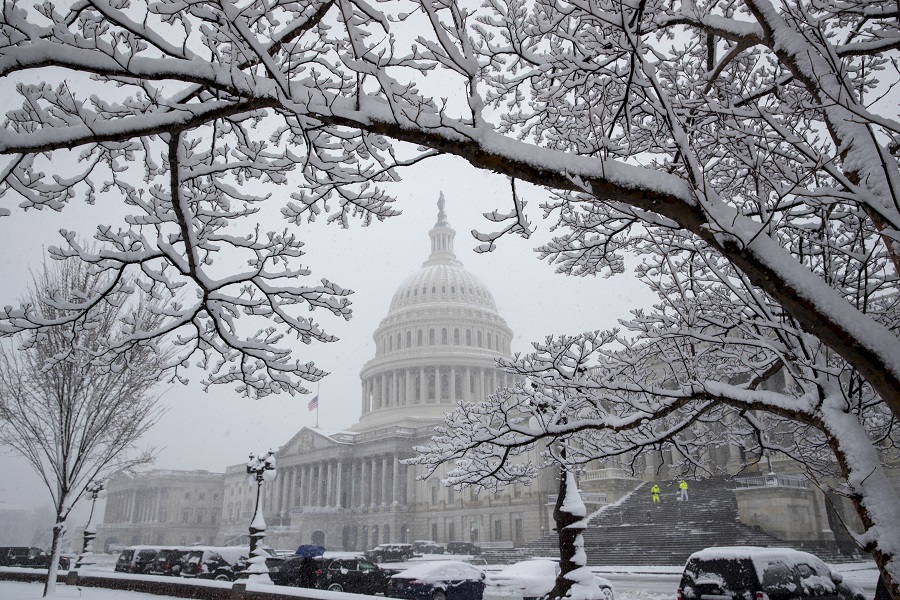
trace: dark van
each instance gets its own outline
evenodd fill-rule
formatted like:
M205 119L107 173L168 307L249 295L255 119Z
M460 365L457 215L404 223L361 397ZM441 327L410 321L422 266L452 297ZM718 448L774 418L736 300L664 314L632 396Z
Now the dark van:
M692 554L687 561L678 590L678 600L864 600L862 589L857 585L844 582L841 575L832 571L826 564L812 554L787 548L729 547L713 547Z

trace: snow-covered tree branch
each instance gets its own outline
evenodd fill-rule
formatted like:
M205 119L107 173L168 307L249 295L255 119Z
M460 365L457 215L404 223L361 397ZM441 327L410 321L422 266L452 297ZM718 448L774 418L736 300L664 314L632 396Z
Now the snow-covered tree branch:
M323 279L321 285L297 286L302 242L291 230L260 232L253 216L275 204L291 225L325 216L344 227L355 217L366 223L396 215L389 189L405 167L442 153L550 191L542 205L513 192L509 207L485 206L491 229L475 235L488 249L508 233L529 235L538 205L558 236L538 251L564 274L611 276L623 270L625 252L647 256L641 274L662 296L659 309L626 322L627 332L549 340L508 368L532 377L537 388L510 391L491 401L512 423L470 428L482 440L504 439L494 459L530 443L583 432L584 456L573 450L568 461L672 443L693 457L689 432L718 435L712 421L734 424L734 434L778 447L761 434L760 412L786 426L808 428L811 446L781 447L814 465L829 444L868 531L860 540L900 582L898 561L878 537L900 524L896 493L883 513L867 501L884 473L852 450L851 439L890 444L890 425L900 414L900 348L896 311L900 221L899 122L895 98L900 40L896 0L824 0L810 3L733 0L487 0L479 6L460 0L233 2L80 0L65 5L5 3L0 26L0 77L16 86L19 108L10 109L0 135L0 190L8 207L63 209L71 200L118 196L134 211L126 223L98 227L99 251L87 253L68 237L57 255L81 259L118 277L135 277L133 291L161 303L159 327L133 330L107 345L112 350L164 335L176 339L175 375L197 353L210 373L208 383L234 382L248 395L301 390L324 373L291 355L287 335L309 342L334 339L304 313L315 307L348 319L348 290ZM64 325L25 308L0 313L3 333ZM540 434L516 421L525 399L570 417L564 428L551 418ZM786 385L762 395L759 387L778 373ZM84 298L85 309L104 296Z

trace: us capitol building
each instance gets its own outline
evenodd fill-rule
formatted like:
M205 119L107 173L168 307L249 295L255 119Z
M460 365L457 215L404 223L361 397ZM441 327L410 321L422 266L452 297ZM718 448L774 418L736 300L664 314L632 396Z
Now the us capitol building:
M278 478L263 485L261 504L268 527L266 543L275 548L292 548L301 543L321 544L332 550L363 550L382 543L428 539L440 542L462 540L489 546L512 546L540 538L551 531L552 496L556 491L556 473L547 471L530 485L512 485L497 494L468 488L460 492L441 485L442 471L420 481L421 467L407 466L400 461L414 456L413 446L430 444L434 429L457 403L479 400L499 387L513 384L512 376L496 368L496 359L511 356L512 331L499 313L489 288L458 261L453 249L455 233L447 221L441 195L436 225L428 232L432 252L419 270L405 280L394 294L388 313L375 331L376 353L361 371L360 421L345 431L331 434L306 426L276 451ZM255 501L256 485L248 485L245 464L229 466L224 473L151 471L110 481L104 524L98 528L98 549L117 544L244 544Z

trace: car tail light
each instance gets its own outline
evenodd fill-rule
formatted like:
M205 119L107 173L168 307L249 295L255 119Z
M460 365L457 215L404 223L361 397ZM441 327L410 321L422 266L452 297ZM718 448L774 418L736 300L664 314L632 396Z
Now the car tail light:
M761 591L757 591L755 596L755 600L769 600L769 596L764 592Z
M683 600L683 592L681 588L678 588L677 591L677 600Z

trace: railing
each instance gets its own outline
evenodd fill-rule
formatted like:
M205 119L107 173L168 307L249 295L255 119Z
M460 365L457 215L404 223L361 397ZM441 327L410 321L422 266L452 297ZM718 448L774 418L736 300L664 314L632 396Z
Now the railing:
M810 483L805 476L799 475L778 475L770 473L764 476L758 476L738 477L734 478L735 483L741 488L762 487L785 487L808 488Z
M589 481L614 479L624 479L637 480L641 479L627 473L623 469L615 468L605 468L607 469L586 470L579 473L578 478L580 482Z
M584 492L580 492L580 496L583 502L587 504L606 504L608 501L608 496L604 493ZM547 503L551 505L555 505L557 497L557 494L547 495Z

